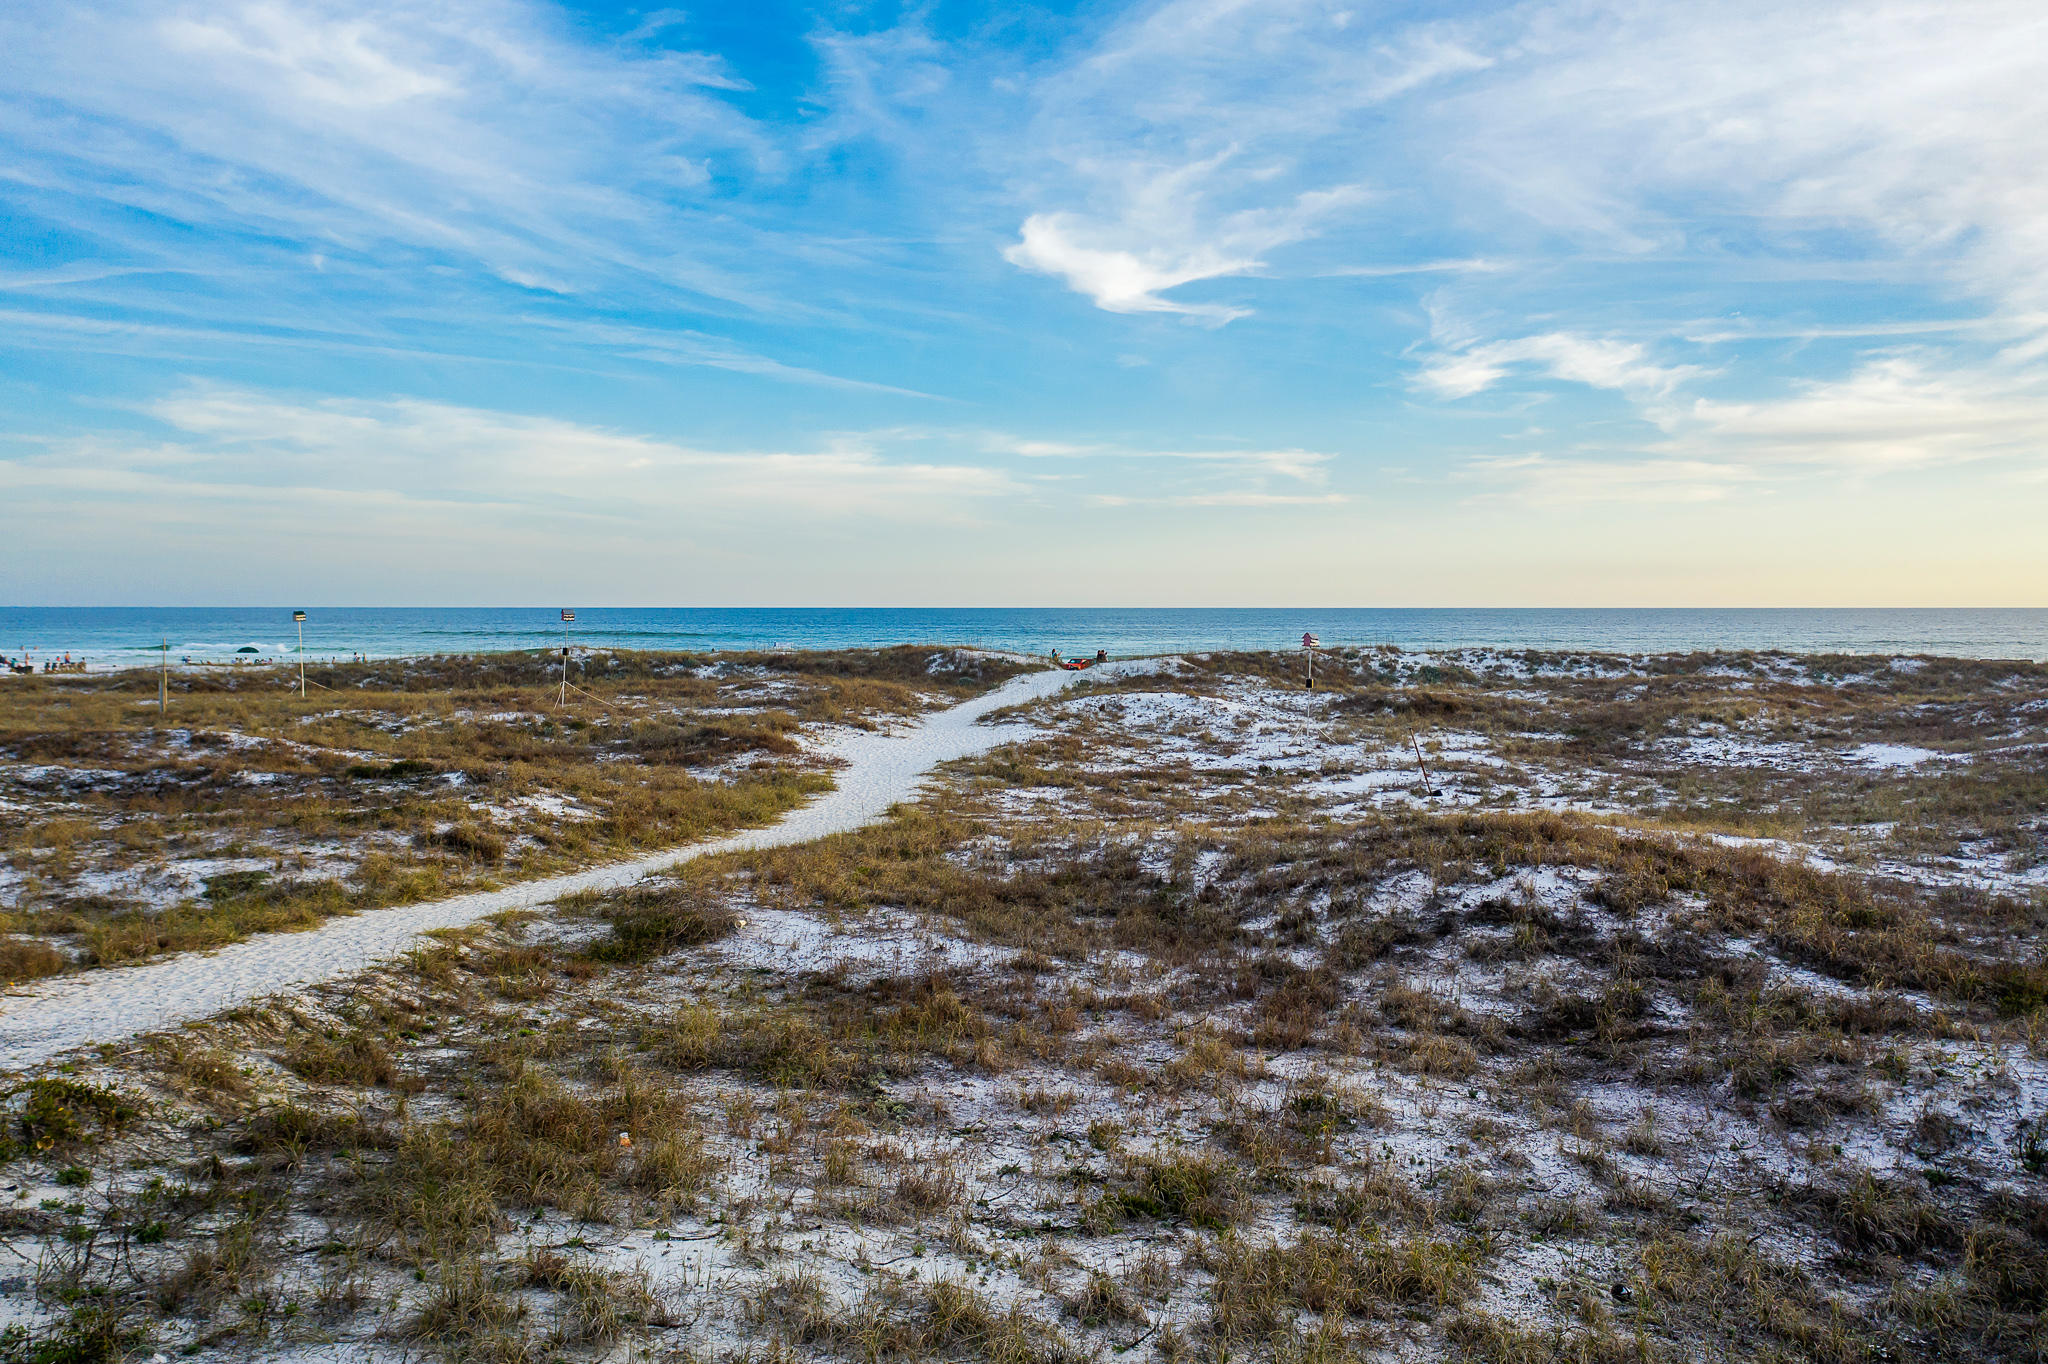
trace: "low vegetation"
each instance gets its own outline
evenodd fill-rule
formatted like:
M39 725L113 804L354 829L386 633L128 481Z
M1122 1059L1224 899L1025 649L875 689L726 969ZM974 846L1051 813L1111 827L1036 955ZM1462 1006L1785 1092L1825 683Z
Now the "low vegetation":
M1015 667L980 655L900 649L837 654L699 656L592 652L576 660L568 705L558 705L557 665L543 654L431 659L310 668L308 698L297 696L296 673L258 667L179 672L160 714L154 673L11 679L0 690L0 984L218 945L258 932L309 927L336 913L408 903L659 849L774 819L830 781L800 738L832 726L866 726L981 690Z
M960 768L948 789L872 828L804 846L703 859L670 876L444 936L389 969L86 1060L9 1092L1 1256L29 1266L0 1359L44 1360L333 1348L503 1362L655 1355L708 1361L1065 1360L1995 1361L2048 1358L2048 901L2027 874L2041 850L2035 813L2016 817L2000 874L1971 881L1899 851L1852 865L1671 815L1460 799L1491 766L1469 758L1340 809L1320 763L1134 720L1148 693L1294 706L1284 665L1217 660L1198 675L1126 679L1043 710L1045 738ZM1336 670L1314 723L1342 728L1530 686L1461 676L1379 675L1366 657ZM1945 687L1988 708L2032 693L1930 663L1907 696ZM1962 738L1976 768L2037 761ZM1704 685L1702 661L1636 675Z

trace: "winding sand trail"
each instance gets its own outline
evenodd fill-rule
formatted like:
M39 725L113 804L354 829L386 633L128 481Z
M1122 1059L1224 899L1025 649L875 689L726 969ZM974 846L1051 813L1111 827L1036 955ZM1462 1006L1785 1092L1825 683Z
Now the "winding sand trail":
M0 1072L28 1070L89 1044L111 1042L215 1016L249 1001L353 973L406 951L428 930L462 925L507 910L539 906L575 892L616 888L704 855L804 843L876 821L897 803L915 798L933 767L1031 736L1032 725L979 725L981 717L997 709L1055 694L1079 674L1043 671L1019 675L983 696L921 718L893 733L855 734L829 750L843 762L834 789L769 826L620 863L449 899L340 917L308 931L264 934L216 951L187 954L142 966L100 970L55 979L0 998Z

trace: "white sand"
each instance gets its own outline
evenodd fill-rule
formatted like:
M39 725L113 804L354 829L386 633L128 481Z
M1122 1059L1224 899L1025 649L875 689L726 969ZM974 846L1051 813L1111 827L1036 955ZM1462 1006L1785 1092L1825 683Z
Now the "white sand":
M111 1042L213 1016L246 1002L355 972L405 951L427 930L462 925L507 910L538 906L575 892L615 888L706 854L802 843L874 822L899 802L915 798L934 766L1029 737L1032 725L977 725L979 718L996 709L1052 695L1083 674L1045 670L1020 676L983 696L922 719L893 733L854 734L836 743L833 753L845 762L834 790L766 828L585 871L440 901L337 918L311 931L262 935L211 953L184 955L142 966L102 970L43 982L0 999L0 1071L34 1068L89 1043Z

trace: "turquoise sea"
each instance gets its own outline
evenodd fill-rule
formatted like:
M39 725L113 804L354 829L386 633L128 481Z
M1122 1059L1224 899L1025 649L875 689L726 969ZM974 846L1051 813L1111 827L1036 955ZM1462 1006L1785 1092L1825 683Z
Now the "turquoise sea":
M1244 608L577 608L571 638L578 645L668 650L825 649L916 643L969 644L1034 652L1137 654L1185 650L1290 648L1309 630L1327 644L1392 644L1412 648L1486 647L1635 653L1704 650L1778 650L1806 653L1932 654L2009 659L2048 660L2048 609L1668 609ZM0 607L0 655L81 656L97 667L153 664L167 642L172 661L222 660L250 648L265 658L289 655L296 645L291 608ZM557 606L527 608L430 608L332 607L309 609L304 638L308 657L393 656L558 647L564 635Z

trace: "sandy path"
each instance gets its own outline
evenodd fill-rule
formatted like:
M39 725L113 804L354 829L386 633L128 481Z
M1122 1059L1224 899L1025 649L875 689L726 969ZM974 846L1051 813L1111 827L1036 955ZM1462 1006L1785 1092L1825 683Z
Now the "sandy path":
M1051 695L1078 675L1044 670L1015 677L996 690L888 734L859 734L840 741L832 751L844 761L835 789L765 828L588 870L451 899L337 918L309 931L262 935L210 953L189 954L142 966L100 970L48 981L0 999L0 1071L29 1069L90 1043L113 1041L210 1017L248 1001L361 970L406 950L427 930L465 924L505 910L538 906L574 892L617 887L706 854L801 843L873 822L900 801L914 798L935 765L988 750L1034 733L1031 725L978 725L979 718L995 709Z

